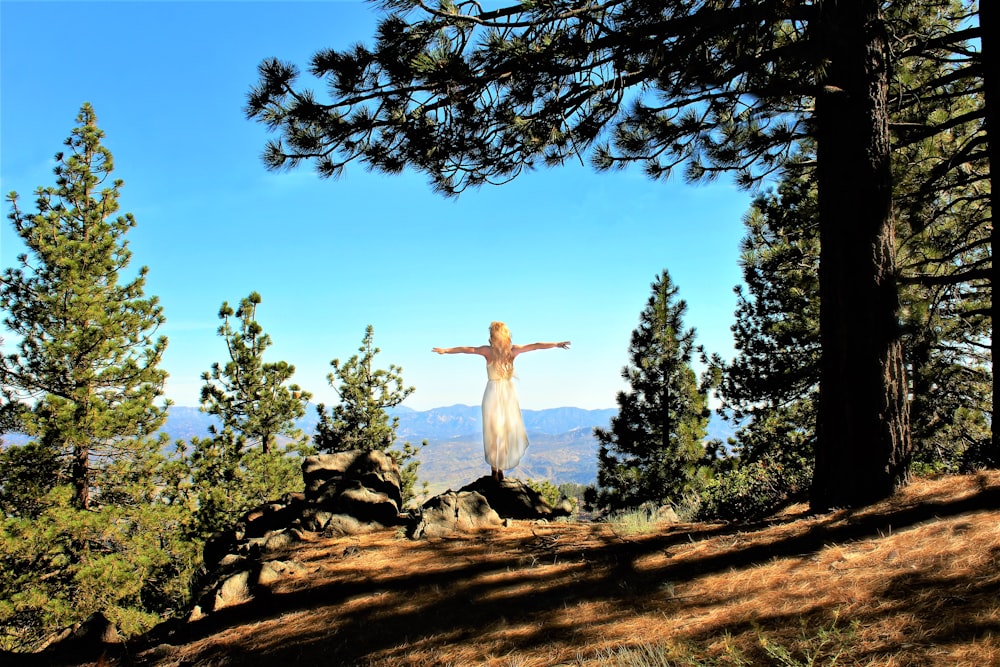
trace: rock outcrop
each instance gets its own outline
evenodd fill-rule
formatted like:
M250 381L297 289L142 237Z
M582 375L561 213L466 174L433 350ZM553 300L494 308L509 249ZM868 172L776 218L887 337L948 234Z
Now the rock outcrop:
M456 491L449 490L425 502L418 518L409 533L412 538L434 537L498 527L504 525L504 521L511 519L529 520L550 519L568 515L573 511L568 499L554 507L541 495L522 481L510 478L499 482L487 475Z
M400 472L393 458L381 452L352 451L306 457L302 465L304 492L287 494L281 499L262 504L246 513L233 527L212 537L204 547L204 569L191 619L249 601L283 578L308 575L308 569L285 555L297 542L314 540L318 534L327 537L366 533L400 526L413 539L439 537L501 527L509 520L538 520L570 515L572 508L567 501L553 508L541 495L519 480L509 479L498 482L486 476L456 491L449 490L428 500L418 511L403 511Z
M230 529L214 535L206 544L204 550L204 568L191 618L195 620L210 612L248 602L282 578L302 575L307 571L300 563L277 557L296 543L313 539L316 534L328 536L359 534L412 523L413 519L402 511L401 481L398 468L391 457L381 452L351 451L306 457L302 463L305 492L287 494L278 500L265 503L249 511Z

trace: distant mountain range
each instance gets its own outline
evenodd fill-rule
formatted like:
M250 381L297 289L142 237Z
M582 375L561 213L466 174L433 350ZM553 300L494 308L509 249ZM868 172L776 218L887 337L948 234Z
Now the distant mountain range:
M483 455L480 406L454 405L421 411L402 406L388 412L399 420L397 431L398 439L417 445L426 440L428 444L420 450L419 480L427 482L430 493L437 493L447 488L456 489L490 472ZM593 434L594 427L607 427L618 409L590 410L572 407L522 411L531 444L519 467L509 473L518 478L547 479L557 484L566 483L592 484L596 479L598 442ZM195 408L172 406L164 429L172 438L188 440L192 437L205 437L214 419ZM713 414L709 427L709 437L724 440L733 435L732 426ZM318 418L315 407L310 405L307 415L296 424L306 433L314 434Z
M450 439L466 436L479 436L481 432L481 410L480 406L455 405L424 411L419 411L403 406L387 411L399 420L397 434L400 440L411 441ZM529 434L556 435L580 429L591 430L596 426L607 426L616 409L588 410L570 407L539 410L522 410L524 421ZM209 425L218 423L214 417L204 414L199 408L172 406L168 413L168 418L163 430L174 439L189 439L193 437L207 437ZM318 420L315 405L310 405L306 416L297 422L297 426L307 433L314 434Z
M426 440L428 444L420 450L419 480L427 482L431 492L436 493L448 488L458 488L490 471L484 460L481 436L481 410L480 406L455 405L420 411L402 406L388 412L399 420L397 431L398 439L417 445ZM522 410L531 445L520 465L509 474L520 478L547 479L557 484L568 482L588 484L596 480L598 443L592 432L595 427L607 427L618 409L589 410L571 407L540 410ZM163 430L173 440L189 441L195 437L209 437L208 427L219 422L196 407L171 406ZM709 427L709 437L724 440L732 435L732 427L713 414ZM296 425L306 433L314 434L319 416L311 404L307 414ZM8 434L2 439L11 444L25 441L25 437Z

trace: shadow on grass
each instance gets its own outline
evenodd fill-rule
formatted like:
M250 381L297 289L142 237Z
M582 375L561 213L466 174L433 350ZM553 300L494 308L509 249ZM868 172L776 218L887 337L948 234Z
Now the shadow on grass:
M937 500L881 512L831 513L803 523L802 531L765 543L755 543L752 532L765 526L729 525L630 537L604 536L598 543L578 547L534 536L516 540L479 537L413 543L415 548L431 552L439 570L421 572L418 565L399 575L390 570L374 576L362 567L339 571L337 582L291 592L266 595L241 606L220 610L197 622L166 625L108 657L120 664L159 664L155 657L135 658L137 652L164 642L178 648L237 626L262 624L242 631L246 640L217 638L187 664L220 665L366 664L419 659L412 656L432 655L435 645L459 646L490 634L499 654L586 647L592 636L574 620L573 610L578 604L599 604L601 617L592 620L593 625L625 620L643 606L643 600L667 582L685 582L704 575L751 568L780 557L813 555L827 545L879 537L929 520L1000 508L1000 487L986 487L961 500ZM907 613L932 620L940 612L941 596L961 608L953 628L923 641L946 643L965 641L1000 631L987 612L995 609L1000 586L995 576L985 585L935 576L933 571L909 571L888 580L880 594L881 603L856 620L864 624L906 608ZM750 628L745 620L714 631L734 633L798 624L803 617L829 615L832 610L815 607L790 616L760 616ZM669 561L670 549L682 543L732 536L734 542L726 550L676 562ZM636 567L640 558L667 554L661 565ZM303 611L314 615L308 623L294 624L293 617ZM914 600L911 594L915 585L934 593ZM888 639L880 652L897 650ZM636 643L652 641L654 637L636 637ZM506 627L519 628L506 637ZM516 578L503 576L516 570Z

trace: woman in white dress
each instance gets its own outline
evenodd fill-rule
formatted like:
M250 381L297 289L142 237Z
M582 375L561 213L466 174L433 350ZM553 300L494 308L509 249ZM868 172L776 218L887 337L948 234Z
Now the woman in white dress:
M432 348L439 354L478 354L486 358L488 381L482 403L484 448L486 461L490 464L493 478L498 481L503 480L503 471L517 466L528 445L528 441L515 387L513 381L513 361L519 354L535 350L557 348L568 349L571 341L533 343L526 345L512 345L510 331L504 323L495 321L490 324L490 344L476 347L467 346L447 348Z

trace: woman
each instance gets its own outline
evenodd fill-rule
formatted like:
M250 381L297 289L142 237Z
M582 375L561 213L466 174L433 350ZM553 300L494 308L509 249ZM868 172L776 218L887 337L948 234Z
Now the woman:
M528 445L527 437L513 380L513 361L519 354L535 350L557 348L568 349L571 341L534 343L527 345L512 345L510 331L504 323L495 321L490 324L490 344L476 347L467 346L447 348L432 348L439 354L478 354L486 358L488 381L482 403L484 448L486 461L490 464L493 478L498 482L504 479L503 471L517 466Z

